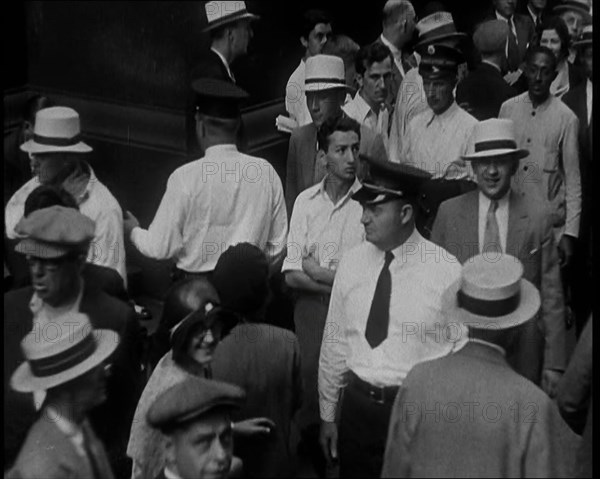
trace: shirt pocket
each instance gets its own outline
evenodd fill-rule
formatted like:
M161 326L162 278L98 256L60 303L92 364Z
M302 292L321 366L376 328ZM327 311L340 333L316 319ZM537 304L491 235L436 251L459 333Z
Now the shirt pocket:
M550 206L550 213L552 220L553 227L559 227L565 225L566 209L564 181L565 183L565 176L560 164L560 150L553 148L545 148L545 159L543 171L543 181L544 189L543 193L546 200Z

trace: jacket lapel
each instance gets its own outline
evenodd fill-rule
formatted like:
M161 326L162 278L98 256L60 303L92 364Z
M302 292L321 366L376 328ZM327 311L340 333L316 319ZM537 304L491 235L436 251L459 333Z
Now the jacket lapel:
M479 190L475 190L465 195L459 213L460 220L456 223L456 227L461 229L458 232L458 236L462 237L465 245L474 244L475 248L473 249L469 247L464 249L470 251L473 255L477 255L480 253L478 228L479 196ZM469 257L459 258L463 264ZM476 221L472 221L474 217Z
M518 258L521 247L524 239L528 221L528 216L523 197L511 190L509 201L509 211L506 253Z

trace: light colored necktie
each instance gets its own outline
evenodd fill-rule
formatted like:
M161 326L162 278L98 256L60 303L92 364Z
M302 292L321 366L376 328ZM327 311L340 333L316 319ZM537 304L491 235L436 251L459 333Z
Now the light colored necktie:
M376 131L387 141L389 134L389 112L385 106L381 108L377 117L377 122Z
M502 253L502 248L500 240L499 228L497 220L496 213L498 206L498 201L492 200L486 216L486 224L484 233L483 252L486 253Z

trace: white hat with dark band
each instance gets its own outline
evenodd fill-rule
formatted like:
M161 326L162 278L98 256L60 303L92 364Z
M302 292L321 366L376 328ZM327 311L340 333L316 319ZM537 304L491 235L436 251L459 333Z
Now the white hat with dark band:
M305 92L328 90L333 89L352 89L346 84L344 64L340 57L329 55L320 54L311 57L306 60L305 73Z
M473 140L475 153L462 156L463 160L483 160L495 157L506 156L510 156L516 160L523 158L529 155L528 150L517 147L513 120L507 119L489 119L476 124L473 130Z
M244 1L210 1L205 3L205 9L208 25L203 31L207 32L231 23L246 19L251 20L258 20L260 16L248 12Z

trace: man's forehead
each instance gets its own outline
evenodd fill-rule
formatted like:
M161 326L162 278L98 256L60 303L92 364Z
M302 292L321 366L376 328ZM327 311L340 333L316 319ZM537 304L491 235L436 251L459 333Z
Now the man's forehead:
M195 437L222 433L231 428L231 422L229 414L210 414L212 415L204 416L198 420L190 422L183 430L186 436L191 436Z
M382 61L378 62L373 62L368 68L369 73L373 72L381 73L379 72L384 72L388 70L391 70L391 58L387 57Z
M317 33L331 33L332 29L331 24L329 23L320 23L316 24L313 30Z
M355 144L359 142L359 135L354 131L338 131L333 132L330 137L330 145L342 146L345 145L351 145Z
M579 19L579 20L583 19L583 15L579 12L572 10L566 10L560 14L560 17L564 19L565 20L569 19L570 20Z

